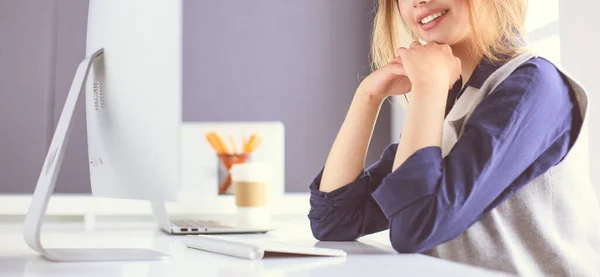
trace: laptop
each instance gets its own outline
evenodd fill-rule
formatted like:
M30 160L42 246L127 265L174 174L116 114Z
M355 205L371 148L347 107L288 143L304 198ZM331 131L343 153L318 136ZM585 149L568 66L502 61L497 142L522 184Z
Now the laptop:
M159 203L153 202L151 205L153 214L161 230L169 234L178 235L214 234L238 234L265 233L274 229L268 226L260 227L239 227L232 223L223 221L207 220L202 220L190 218L182 218L180 219L170 218L166 210L164 203Z
M207 141L205 137L206 132L213 131L226 135L231 134L235 137L240 137L244 134L256 133L262 137L263 141L257 151L252 153L252 160L272 164L275 168L275 181L269 194L275 196L284 194L285 150L285 128L281 122L186 122L181 125L182 149L182 189L180 193L183 201L193 201L196 209L201 211L218 210L229 208L233 205L234 201L230 192L224 195L219 195L219 162L214 150ZM199 220L192 217L169 216L163 203L152 203L153 213L161 229L170 234L181 235L214 234L264 233L273 229L267 227L261 228L236 226L235 223L222 220Z

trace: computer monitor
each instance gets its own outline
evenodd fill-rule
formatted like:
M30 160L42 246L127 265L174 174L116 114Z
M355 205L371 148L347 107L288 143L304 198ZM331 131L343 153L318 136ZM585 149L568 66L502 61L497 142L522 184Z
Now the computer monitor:
M86 51L88 55L103 47L104 53L92 66L87 84L86 110L91 182L93 195L99 196L162 201L175 199L180 180L179 174L182 68L182 42L181 1L140 1L100 0L90 2Z
M181 184L180 177L180 143L182 64L182 0L157 1L139 0L90 0L89 6L86 57L78 68L59 120L25 220L24 238L30 247L51 261L94 261L160 259L167 258L169 255L146 249L48 249L43 247L40 238L41 228L47 205L54 188L66 146L71 121L79 95L85 92L89 167L93 196L148 200L155 203L176 200Z

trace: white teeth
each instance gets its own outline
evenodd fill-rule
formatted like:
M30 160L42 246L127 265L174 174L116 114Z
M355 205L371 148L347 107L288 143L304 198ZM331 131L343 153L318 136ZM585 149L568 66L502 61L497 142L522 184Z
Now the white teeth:
M447 12L445 11L442 12L428 16L426 17L421 20L421 24L426 24L432 21L445 14Z

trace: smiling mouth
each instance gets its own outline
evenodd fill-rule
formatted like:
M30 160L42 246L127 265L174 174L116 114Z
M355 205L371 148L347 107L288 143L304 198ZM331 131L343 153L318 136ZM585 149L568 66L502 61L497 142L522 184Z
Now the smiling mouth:
M422 25L425 25L431 22L432 22L446 14L449 11L447 10L434 14L430 15L424 18L419 22L421 26Z

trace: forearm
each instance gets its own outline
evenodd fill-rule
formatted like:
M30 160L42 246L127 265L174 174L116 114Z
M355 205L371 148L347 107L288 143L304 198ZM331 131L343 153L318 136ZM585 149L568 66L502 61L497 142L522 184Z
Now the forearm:
M383 99L375 97L370 97L365 93L357 91L344 121L340 129L331 149L325 165L319 190L325 192L330 192L354 181L360 174L363 170L369 144L375 124Z
M362 236L388 229L389 223L377 204L367 191L362 191L367 197L353 199L355 201L359 200L361 204L353 206L349 205L342 207L332 208L339 204L347 204L347 202L327 203L328 201L312 195L311 200L311 210L308 215L313 235L316 239L323 241L347 241L356 240Z
M393 167L393 172L399 167L412 155L417 151L423 148L433 146L441 147L443 125L447 95L443 92L444 86L433 85L421 85L413 86L412 97L408 109L403 129Z

